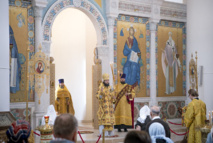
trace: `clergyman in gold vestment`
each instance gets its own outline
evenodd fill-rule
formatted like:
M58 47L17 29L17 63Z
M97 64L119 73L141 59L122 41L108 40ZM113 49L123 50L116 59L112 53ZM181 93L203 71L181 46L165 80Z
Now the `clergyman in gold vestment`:
M115 128L117 128L119 133L120 131L121 133L121 129L124 129L125 132L127 132L127 128L132 128L132 120L135 120L131 118L133 117L132 116L130 100L134 100L133 99L135 95L135 92L131 85L129 85L125 83L125 79L126 75L124 74L120 75L121 79L120 80L121 83L119 83L117 92L118 92L116 96L115 109Z
M58 114L69 113L73 115L75 114L75 110L74 109L71 95L67 88L64 84L64 79L59 79L59 85L56 90L55 95L55 109L57 113L58 111Z
M113 128L115 121L114 115L114 111L113 104L115 100L114 92L113 91L109 85L109 75L107 74L103 74L103 81L104 82L100 83L98 91L96 96L99 101L99 107L97 115L98 117L99 131L101 135L104 128L106 130L105 135L106 136L112 136L113 134Z
M198 98L198 93L193 89L191 89L187 92L189 93L189 97L192 101L188 104L186 111L183 116L184 116L184 122L185 126L189 129L188 139L188 143L202 143L202 138L201 133L198 128L197 130L196 127L199 127L205 124L206 116L206 104Z

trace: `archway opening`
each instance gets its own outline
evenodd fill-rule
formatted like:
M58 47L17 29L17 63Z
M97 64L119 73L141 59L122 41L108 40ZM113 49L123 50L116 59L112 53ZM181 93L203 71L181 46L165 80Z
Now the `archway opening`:
M91 121L92 119L92 76L93 54L94 48L96 47L97 41L97 36L95 28L93 24L87 15L83 12L77 9L73 8L67 8L59 13L56 17L52 26L52 36L51 40L52 42L51 46L50 55L54 58L55 68L55 78L56 88L58 85L58 79L64 78L65 84L70 92L72 97L73 102L75 111L75 115L78 120Z

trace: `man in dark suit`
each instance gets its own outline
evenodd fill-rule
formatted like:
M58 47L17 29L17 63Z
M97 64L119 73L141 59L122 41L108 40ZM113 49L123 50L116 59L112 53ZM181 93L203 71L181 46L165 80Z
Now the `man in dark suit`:
M160 113L160 107L156 106L153 106L151 109L150 116L151 114L152 121L147 124L146 130L149 134L149 128L151 124L157 122L161 124L163 125L161 126L163 126L165 131L166 137L170 138L171 134L170 136L170 129L167 123L162 120L159 115Z

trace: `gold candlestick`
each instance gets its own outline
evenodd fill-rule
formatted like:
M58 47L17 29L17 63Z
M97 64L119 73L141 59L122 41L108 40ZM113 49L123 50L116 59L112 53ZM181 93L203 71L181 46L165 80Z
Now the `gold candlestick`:
M113 79L114 87L116 85L116 87L115 91L117 92L118 90L118 83L117 86L115 83L114 70L113 71L114 64L112 63L110 63L111 70ZM118 78L117 77L117 79L118 79Z
M28 65L29 59L29 51L30 51L28 46L27 53L27 61L26 65L27 63L26 68L27 66L26 70L27 74L27 78L26 91L26 121L28 121L28 94L29 88L28 90L29 86L29 76L28 69L29 63Z
M120 81L120 76L119 71L118 69L117 78L117 86L116 91L118 91L118 85Z
M49 116L46 115L44 116L45 120L45 125L40 126L35 129L38 130L39 130L41 135L40 142L41 143L46 143L51 141L52 140L52 136L53 132L52 133L53 129L53 125L49 125L48 122L49 124Z
M197 59L198 59L197 55L197 51L195 52L196 56L195 55L196 63L196 68L195 66L196 70L195 68L196 75L195 73L196 77L196 89L198 93L198 82L197 69Z

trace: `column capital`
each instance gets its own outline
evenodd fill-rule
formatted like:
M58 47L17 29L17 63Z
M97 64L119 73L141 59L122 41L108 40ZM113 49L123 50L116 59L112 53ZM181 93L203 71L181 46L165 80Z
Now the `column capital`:
M44 8L45 8L48 2L46 1L48 0L33 0L32 4L34 8L35 17L38 18L42 18L43 7Z
M152 21L151 19L150 24L150 31L156 31L157 25L158 22L156 21Z
M42 16L42 10L43 8L38 7L34 7L34 11L35 19L38 18L40 18L41 20Z
M106 13L107 17L117 17L119 13L118 11L119 7L118 9L119 4L119 0L107 0L106 3Z
M113 26L114 28L115 20L116 17L109 16L107 17L108 19L108 23L107 23L109 27Z
M151 17L149 18L150 26L150 30L152 31L156 31L156 24L159 23L160 19L160 12L161 6L163 2L163 0L152 0L151 4L152 2L151 9Z
M33 7L36 7L45 8L48 2L46 1L48 0L34 0L32 1Z

